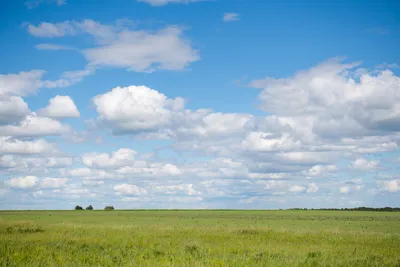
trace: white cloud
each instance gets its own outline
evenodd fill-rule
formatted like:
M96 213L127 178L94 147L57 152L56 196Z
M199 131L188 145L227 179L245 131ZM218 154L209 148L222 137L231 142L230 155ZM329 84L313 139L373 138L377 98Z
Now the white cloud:
M87 180L86 180L84 180L82 181L83 185L92 186L99 186L104 184L104 181Z
M42 70L32 70L28 72L20 72L17 74L12 74L0 75L0 95L10 95L25 96L34 93L38 89L43 86L42 77L46 72Z
M181 197L171 197L167 200L170 202L175 202L180 204L182 203L186 204L191 203L195 203L203 201L203 198L201 197L183 196L179 196Z
M117 175L112 172L108 172L103 170L99 170L87 168L70 168L66 169L60 169L60 172L62 176L68 176L85 178L92 179L109 179L118 177L118 175Z
M391 69L400 68L400 66L396 63L389 63L383 62L385 63L378 64L376 67L376 68L381 69Z
M48 157L41 157L38 155L31 154L33 155L26 154L12 155L11 153L7 153L0 157L0 168L3 173L17 174L17 173L22 175L27 173L32 174L46 174L58 168L63 167L68 167L72 165L72 158Z
M143 86L130 86L128 87L117 87L105 94L96 96L93 101L100 116L100 120L112 126L116 132L134 132L146 130L154 130L169 124L174 110L181 108L183 102L181 98L169 99L164 95L153 89Z
M150 72L157 69L174 70L182 70L189 64L199 59L197 51L193 50L189 42L182 38L182 29L175 27L168 27L156 32L135 31L129 32L124 32L120 33L117 39L106 45L88 49L82 52L90 65L124 68L134 71L141 72Z
M339 192L342 194L348 194L359 191L363 188L363 181L360 179L353 179L355 180L347 181L345 185L344 185L339 188Z
M21 97L15 96L0 95L0 125L5 124L7 124L20 121L22 119L28 114L30 113L28 106L24 100Z
M147 190L138 186L131 184L121 184L114 186L114 189L117 193L117 195L146 195L148 194Z
M63 73L60 79L56 80L43 80L42 78L47 72L43 70L33 70L26 72L22 71L16 74L0 74L0 99L5 99L5 97L18 96L27 96L36 93L38 89L43 88L57 88L70 86L82 80L86 76L94 73L94 69L90 67L86 67L84 70L78 71L69 71Z
M294 193L300 193L306 191L307 189L306 187L297 185L292 185L294 186L289 187L288 191Z
M338 169L336 165L316 165L312 167L304 174L315 177L318 176L323 176L326 174L337 171Z
M50 44L42 43L44 44L39 44L35 46L36 49L41 50L51 50L55 51L64 50L76 50L75 48L68 46L64 45Z
M176 4L187 4L193 2L206 1L204 0L138 0L136 1L141 2L149 4L153 6L163 6L171 3Z
M44 22L40 23L37 27L31 24L28 25L28 32L32 35L38 37L60 37L68 35L73 35L77 34L75 27L68 21L64 21L66 22L54 23Z
M23 176L25 177L20 177L12 178L6 181L6 183L9 187L19 189L28 189L36 187L38 184L39 179L35 176Z
M137 152L131 149L121 148L110 155L106 153L87 153L82 156L82 161L86 166L91 167L107 168L114 167L114 168L128 165L132 165L134 163Z
M39 187L42 188L60 188L65 187L68 180L67 178L45 178L41 180L40 183Z
M182 172L177 166L173 164L151 163L147 163L143 161L139 162L138 166L129 166L123 167L117 170L116 172L121 175L135 175L141 177L173 177L178 176L182 174Z
M341 192L339 193L346 194L347 194L351 192L351 190L350 186L341 186L339 190Z
M31 113L30 115L26 116L24 120L17 125L10 125L0 126L0 136L27 137L33 137L51 135L60 135L68 131L69 129L68 127L63 125L58 121L49 118L37 116L35 113Z
M234 136L240 136L246 133L246 125L253 116L249 114L212 112L211 110L203 110L205 109L193 111L187 110L174 114L174 121L169 132L171 138L183 140L204 139L215 139L228 138Z
M66 0L29 0L25 2L26 7L30 9L36 8L42 4L49 4L53 3L59 6L66 4Z
M54 145L49 143L44 140L24 141L7 137L0 137L0 154L39 154L54 153L57 151Z
M223 21L226 22L236 21L240 20L239 14L235 13L225 13L223 17Z
M176 185L169 185L157 186L153 189L156 193L169 194L183 194L191 196L194 195L199 195L202 193L198 191L197 191L193 188L193 184L180 184Z
M359 158L352 162L352 167L356 169L364 170L368 170L375 169L379 166L379 161L373 160L371 160L369 161L363 158Z
M58 158L52 157L54 158L46 158L46 167L54 168L57 167L65 167L70 166L73 164L73 160L72 158L68 158L56 157Z
M339 154L337 154L330 152L315 152L311 151L311 152L307 151L303 152L295 152L289 151L291 152L278 152L277 155L277 160L295 164L313 164L330 162L336 158Z
M301 147L300 141L292 140L294 139L287 134L277 135L271 133L257 132L251 132L242 143L245 149L256 151L268 152L269 151L278 151L293 150L297 149Z
M262 110L284 116L302 117L310 119L310 126L313 132L323 136L330 137L353 134L364 134L372 130L385 131L400 130L397 126L400 119L400 97L398 93L400 86L400 78L388 70L378 71L378 74L368 73L358 75L356 67L359 63L344 64L337 60L330 60L306 71L298 72L293 78L279 79L268 78L251 82L252 87L263 88L259 98L262 102Z
M377 181L378 186L380 190L385 191L391 192L392 193L400 191L400 179L395 179L391 180L385 180Z
M45 108L38 111L37 113L41 116L57 119L70 118L75 118L80 116L80 113L77 108L73 100L68 96L62 96L58 95L53 98L49 100L49 105Z
M169 26L156 31L130 30L126 25L132 23L120 23L115 26L111 25L103 25L98 22L88 19L81 21L68 21L57 23L51 23L43 22L37 26L28 24L28 32L33 35L39 37L59 37L84 33L94 36L97 46L81 51L89 63L90 68L103 66L110 67L124 68L130 70L140 72L150 72L158 69L171 70L182 70L191 63L199 59L198 52L192 48L190 42L183 37L183 29L175 26ZM38 46L39 49L44 49L59 50L69 48L64 46L56 45L43 44Z
M318 186L314 183L309 183L307 186L306 192L309 193L314 193L318 191L319 190Z

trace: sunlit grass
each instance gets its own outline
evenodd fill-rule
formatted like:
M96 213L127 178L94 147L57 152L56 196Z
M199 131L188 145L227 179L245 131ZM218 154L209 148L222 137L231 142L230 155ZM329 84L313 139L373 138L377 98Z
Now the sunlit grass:
M368 212L306 211L120 211L106 212L102 211L50 212L44 211L36 212L0 212L0 266L400 266L400 213Z

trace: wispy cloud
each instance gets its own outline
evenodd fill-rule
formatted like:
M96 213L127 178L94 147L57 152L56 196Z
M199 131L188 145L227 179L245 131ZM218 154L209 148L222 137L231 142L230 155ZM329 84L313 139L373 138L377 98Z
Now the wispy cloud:
M39 6L43 4L55 4L59 6L66 4L66 0L30 0L25 2L25 6L29 9L37 8Z
M50 44L42 43L44 44L39 44L35 46L36 49L41 50L52 50L56 51L61 50L77 50L77 49L70 46L60 45L54 44Z
M366 32L379 35L383 35L390 34L390 30L382 27L371 27L366 29L365 28L365 32Z
M235 13L225 13L223 17L223 21L225 22L229 22L236 21L240 20L239 14Z
M164 6L171 3L180 4L186 4L194 2L205 1L207 0L137 0L137 2L141 2L146 3L152 6Z

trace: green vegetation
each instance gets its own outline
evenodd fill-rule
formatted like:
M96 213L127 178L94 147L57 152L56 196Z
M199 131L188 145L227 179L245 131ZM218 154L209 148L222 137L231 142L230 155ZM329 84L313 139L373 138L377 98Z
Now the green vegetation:
M0 266L350 266L400 266L400 212L389 212L292 210L288 211L116 211L112 212L100 211L86 212L64 211L0 211Z

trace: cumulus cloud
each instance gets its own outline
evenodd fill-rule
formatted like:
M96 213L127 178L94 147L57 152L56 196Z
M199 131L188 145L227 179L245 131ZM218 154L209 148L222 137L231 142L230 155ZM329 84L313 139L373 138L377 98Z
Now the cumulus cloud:
M193 186L193 184L181 184L177 185L172 185L160 186L156 186L154 189L155 192L165 194L182 194L191 196L194 195L199 195L202 193L200 192L195 190Z
M41 180L40 183L39 187L44 189L53 188L60 188L65 187L68 180L67 178L45 178Z
M80 113L77 108L73 100L68 96L62 96L58 95L53 98L49 100L49 104L47 107L40 110L37 113L42 116L56 119L71 118L75 118L80 116Z
M182 172L177 166L173 164L153 163L149 163L141 161L142 162L139 162L138 166L129 166L123 167L117 170L116 172L121 175L135 175L143 177L171 177L178 176L182 174Z
M85 165L89 167L110 168L115 168L130 165L134 163L137 152L131 149L121 148L110 155L106 153L87 153L82 156L82 161Z
M210 109L189 110L183 97L171 97L146 86L117 87L92 98L97 114L96 126L100 129L111 129L114 134L125 134L138 140L149 139L169 139L166 146L149 155L143 155L130 148L129 143L114 151L85 153L75 160L70 158L41 161L32 156L22 158L10 154L23 153L27 154L40 153L40 147L28 148L40 141L24 137L27 130L21 130L26 117L31 116L57 122L64 128L60 122L51 118L32 114L17 116L12 124L5 122L7 134L14 134L13 138L6 136L0 138L0 168L8 174L22 178L28 173L41 177L64 177L69 180L59 187L40 190L41 180L36 182L37 198L59 194L68 199L68 193L75 197L105 197L110 189L118 195L121 202L138 201L144 194L149 205L181 201L180 205L205 201L208 205L215 198L223 197L233 207L240 202L256 205L260 202L279 203L283 205L296 205L311 196L315 199L327 198L322 202L329 206L331 198L341 195L337 200L346 199L345 205L374 190L383 194L398 192L399 181L394 178L370 182L372 178L368 176L349 181L344 181L348 171L377 169L381 162L369 158L366 154L397 150L400 139L396 125L397 104L398 76L385 70L371 71L357 71L357 63L346 64L336 60L332 60L284 79L269 79L253 82L253 86L263 88L260 94L261 106L268 113L256 116L251 114L215 112ZM120 33L111 28L102 29L96 24L85 23L78 31L92 31L99 46L108 45ZM34 137L60 133L57 128L52 126ZM56 187L59 181L48 180L49 187ZM380 123L388 117L395 119L385 124ZM69 183L77 179L82 182L73 186ZM30 132L38 128L28 126ZM83 69L90 73L95 68ZM74 73L79 78L84 74ZM15 105L22 104L15 99Z
M368 170L375 169L379 166L379 161L374 160L370 160L370 161L363 158L359 158L352 162L352 167L356 169L364 170Z
M318 191L319 189L319 188L316 183L309 183L307 186L306 192L309 193L314 193Z
M0 168L3 173L18 174L34 173L37 174L47 174L52 171L62 167L68 167L72 165L72 158L56 157L40 157L40 155L31 154L13 154L7 153L0 157Z
M348 194L359 191L364 187L363 182L361 179L354 179L352 180L344 182L346 183L342 186L340 186L339 191L342 194Z
M20 177L12 178L6 181L6 183L9 187L17 189L28 189L36 187L38 185L39 179L35 176L23 176L25 177Z
M288 190L289 192L296 193L300 193L306 191L307 189L306 187L297 185L295 185L291 186Z
M20 121L22 119L28 114L30 113L30 111L27 104L26 103L21 97L15 96L0 95L0 125L5 124L9 124Z
M182 108L184 103L183 99L179 98L173 99L168 99L165 95L145 86L130 86L128 87L116 87L109 92L95 97L93 101L100 116L99 119L110 125L116 133L145 131L148 130L154 130L169 124L172 117L173 112Z
M32 70L28 72L20 72L17 74L10 74L0 75L0 95L12 95L25 96L36 92L36 90L43 86L43 82L41 79L46 72L42 70Z
M104 181L88 180L84 180L82 181L83 185L88 186L99 186L104 184Z
M339 189L340 193L342 194L346 194L350 193L351 189L350 190L350 186L341 186Z
M57 151L56 147L52 144L42 139L31 141L25 141L16 139L9 137L0 137L0 154L26 154L24 155L32 154L43 154L56 153Z
M355 134L365 134L372 131L395 131L400 119L400 97L398 93L400 86L400 78L389 70L381 70L376 73L365 73L358 76L355 68L361 63L357 62L345 64L336 58L323 63L306 71L298 72L294 77L282 79L266 78L262 80L251 81L251 86L264 89L258 98L262 101L261 108L266 111L284 116L302 117L305 119L309 118L310 127L317 134L328 137L346 135L350 134L347 128L353 130ZM328 131L333 131L332 127L338 129L329 135Z
M69 129L68 127L62 124L58 121L49 118L37 116L35 113L31 113L31 114L27 116L20 122L16 125L8 125L0 126L0 136L26 137L33 137L53 135L60 135L68 131Z
M322 176L329 173L337 171L338 169L336 165L316 165L312 167L306 172L305 173L306 175L315 177Z
M27 72L23 71L16 74L0 74L0 100L6 97L19 96L26 96L31 95L37 92L41 88L58 88L70 86L82 80L86 76L94 73L94 69L90 67L86 67L84 70L76 71L72 71L64 72L58 80L46 80L42 79L47 72L43 70L32 70ZM14 97L14 102L17 101ZM10 101L10 98L7 100Z
M235 13L225 13L223 17L223 21L225 22L229 22L236 21L240 20L239 14Z
M378 188L383 191L385 191L393 193L400 191L400 179L394 179L392 180L383 180L377 181Z
M148 194L147 190L138 186L131 184L121 184L114 186L114 188L115 192L116 190L117 195L146 195Z
M277 135L272 133L256 132L251 132L243 142L243 148L255 151L270 151L295 150L301 147L301 141L295 140L287 134Z

